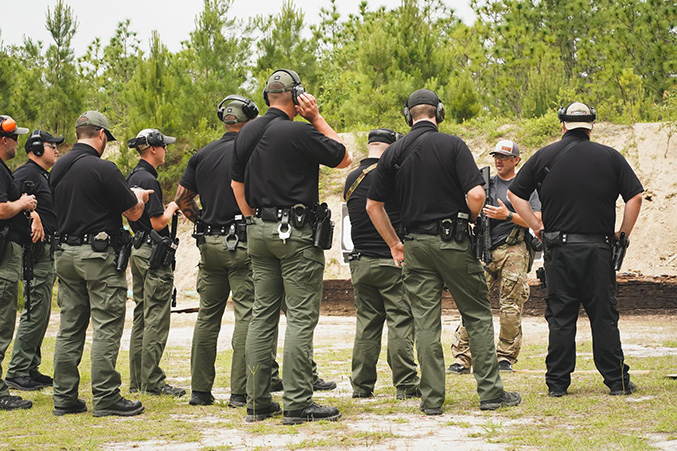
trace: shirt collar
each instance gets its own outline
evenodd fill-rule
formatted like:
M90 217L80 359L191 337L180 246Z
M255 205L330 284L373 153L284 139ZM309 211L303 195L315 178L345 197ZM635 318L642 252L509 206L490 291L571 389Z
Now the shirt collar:
M426 120L421 120L412 126L411 131L422 129L429 129L434 131L438 131L438 126L433 123L433 122Z
M87 153L95 156L98 158L102 157L101 156L97 150L90 145L85 143L83 143L77 142L79 143L75 143L71 151L79 151L83 153Z
M41 166L37 163L31 159L29 159L26 164L30 164L34 165L45 178L47 178L49 174L49 171L46 170Z
M280 109L275 107L270 107L266 113L265 115L270 115L279 116L285 119L289 120L289 115L288 117L287 113Z
M231 131L224 133L220 140L224 140L228 141L236 139L238 132L233 132Z
M156 178L158 177L158 174L156 170L150 163L143 159L140 159L138 165L136 166L140 167L149 172Z

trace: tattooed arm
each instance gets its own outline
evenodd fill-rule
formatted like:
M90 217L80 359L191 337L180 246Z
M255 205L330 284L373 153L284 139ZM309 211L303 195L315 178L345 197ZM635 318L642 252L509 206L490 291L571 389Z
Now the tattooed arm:
M177 192L175 197L175 201L179 208L182 212L186 218L188 218L191 222L195 222L198 218L199 208L195 199L198 194L190 190L181 185L178 185Z

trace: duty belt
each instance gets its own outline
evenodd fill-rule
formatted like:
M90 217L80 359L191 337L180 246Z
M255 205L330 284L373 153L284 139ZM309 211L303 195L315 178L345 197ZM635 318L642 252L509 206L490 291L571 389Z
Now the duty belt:
M601 244L612 245L612 237L607 235L593 234L576 234L556 231L554 232L542 232L543 243L549 248L555 247L568 244Z
M261 207L256 209L255 216L267 222L275 222L282 221L285 217L288 218L288 222L299 228L308 223L312 223L313 217L313 210L302 204L298 204L290 207Z
M406 233L414 233L430 235L440 235L440 230L439 221L434 221L427 223L420 223L415 226L410 227L406 228Z
M351 252L348 256L348 261L351 261L360 260L362 256L362 254L358 252Z
M65 233L60 235L60 239L59 240L61 244L67 244L73 246L78 246L86 244L90 244L95 241L95 237L102 232L99 232L95 234L86 234L82 236L77 236ZM110 241L109 245L115 246L116 241L117 243L117 237L108 234Z
M133 246L137 249L138 249L144 244L152 244L152 239L149 232L141 231L134 235L133 240L132 238Z
M611 244L610 236L605 235L583 234L560 233L561 241L563 245L569 243L573 244L584 243L592 243Z

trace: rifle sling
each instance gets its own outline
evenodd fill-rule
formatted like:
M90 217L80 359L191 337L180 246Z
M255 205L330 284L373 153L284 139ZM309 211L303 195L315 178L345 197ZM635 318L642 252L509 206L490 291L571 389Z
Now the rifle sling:
M54 178L50 178L51 184L53 190L55 189L57 185L77 161L86 156L90 154L86 153L83 153L74 158L73 160L65 170L61 173L60 177Z
M583 141L575 140L570 143L554 157L550 164L545 166L542 172L544 173L540 180L535 183L539 192L545 179L554 167L568 151Z
M416 138L400 155L400 157L394 164L395 169L399 170L406 159L416 150L420 147L425 137L435 132L428 130L423 133Z
M353 183L350 187L346 193L345 200L347 203L350 198L359 185L364 179L366 175L377 167L378 163L375 163L365 168L362 172Z

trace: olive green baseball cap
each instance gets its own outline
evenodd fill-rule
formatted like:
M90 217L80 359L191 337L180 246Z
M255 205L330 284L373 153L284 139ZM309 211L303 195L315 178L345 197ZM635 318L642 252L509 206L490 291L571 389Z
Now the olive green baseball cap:
M90 110L83 113L78 118L76 122L76 127L87 126L92 126L100 128L104 130L109 141L116 141L116 138L111 134L109 123L107 119L103 114L99 112L94 110Z
M301 83L297 73L291 70L285 69L278 69L270 76L266 84L267 92L272 93L279 93L291 91L296 86L301 84Z

